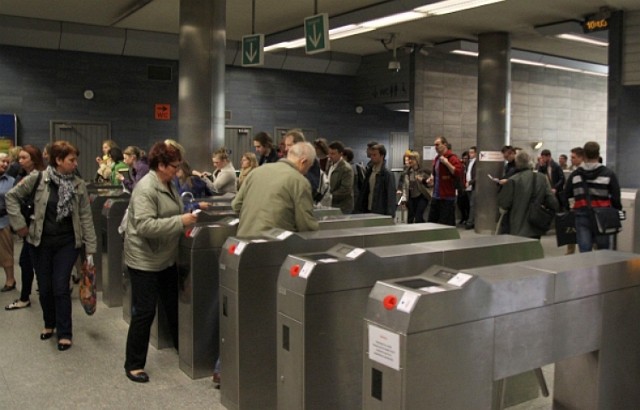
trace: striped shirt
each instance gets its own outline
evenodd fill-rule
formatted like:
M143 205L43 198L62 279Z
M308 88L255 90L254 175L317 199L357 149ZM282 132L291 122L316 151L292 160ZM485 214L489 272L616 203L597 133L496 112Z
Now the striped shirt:
M606 167L600 164L594 166L587 163L572 172L567 181L565 188L565 205L569 204L567 199L573 197L575 201L574 205L574 209L585 208L589 206L585 189L585 181L589 194L591 203L591 207L613 207L620 210L622 209L620 187L615 173Z

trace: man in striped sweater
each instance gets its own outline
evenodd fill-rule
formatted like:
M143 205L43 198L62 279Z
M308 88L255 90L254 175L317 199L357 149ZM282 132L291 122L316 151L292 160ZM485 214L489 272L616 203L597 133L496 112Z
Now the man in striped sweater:
M594 225L587 199L586 192L584 188L586 184L590 198L590 204L591 208L602 207L613 207L622 211L620 187L615 173L599 162L600 155L599 151L600 147L598 143L591 141L584 145L585 160L569 177L565 187L564 204L568 209L568 198L573 197L575 201L574 206L577 244L581 252L590 252L595 244L597 249L610 249L610 235L599 235Z

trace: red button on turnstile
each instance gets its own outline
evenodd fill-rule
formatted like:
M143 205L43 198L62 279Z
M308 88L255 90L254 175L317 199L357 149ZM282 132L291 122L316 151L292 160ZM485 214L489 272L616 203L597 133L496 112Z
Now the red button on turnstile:
M296 277L299 275L300 271L300 265L296 264L290 268L290 274L292 277Z
M237 245L235 244L231 244L228 250L229 255L230 254L234 254L237 247Z
M383 301L383 305L387 310L391 310L392 309L397 305L398 301L396 296L392 295L388 295L384 297Z

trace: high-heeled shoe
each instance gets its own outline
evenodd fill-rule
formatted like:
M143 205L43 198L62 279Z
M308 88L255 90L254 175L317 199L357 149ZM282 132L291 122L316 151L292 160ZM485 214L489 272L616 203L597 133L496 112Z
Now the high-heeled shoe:
M40 340L47 340L51 338L53 336L54 332L53 330L49 332L42 332L40 335Z
M66 339L60 339L58 342L57 347L59 351L65 351L71 348L72 347L72 343L70 340ZM65 340L69 342L67 343L63 343L60 341Z
M135 374L131 373L131 371L125 371L127 378L134 382L140 383L144 383L149 382L149 376L143 371L140 372Z

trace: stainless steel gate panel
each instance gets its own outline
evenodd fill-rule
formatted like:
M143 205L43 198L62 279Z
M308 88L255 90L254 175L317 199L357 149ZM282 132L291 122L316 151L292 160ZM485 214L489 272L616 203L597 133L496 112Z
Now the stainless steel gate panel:
M512 236L494 236L477 239L470 238L359 249L349 245L339 244L324 252L289 255L282 265L278 279L278 332L289 332L291 340L301 340L302 345L290 347L292 351L300 352L300 356L295 357L278 344L278 367L283 373L279 374L278 395L284 402L278 402L278 409L360 408L362 395L362 322L369 293L378 280L408 276L434 265L442 264L445 259L454 259L451 255L457 256L456 264L459 268L508 262L519 257L523 260L543 256L540 241ZM301 326L289 329L280 322L290 318L300 322ZM302 374L303 388L298 388L299 380L288 380L286 374ZM296 365L301 367L295 370L289 368ZM483 255L491 255L491 260Z
M104 204L102 212L102 218L103 247L107 251L102 259L102 300L109 307L118 307L123 305L123 237L118 231L126 210L129 204L129 197L125 198L109 198Z
M89 193L90 206L97 242L97 251L94 255L94 264L96 268L96 282L98 291L102 291L102 252L103 245L102 242L102 209L106 200L110 198L116 198L128 194L124 194L122 189L109 189L97 188L97 185L94 191L94 192Z
M550 363L556 362L556 382L554 388L554 408L610 409L640 408L640 394L634 381L640 380L640 368L629 364L640 360L638 316L640 312L640 255L608 251L598 251L577 256L569 256L463 270L434 267L417 276L377 282L370 294L364 323L369 333L365 336L363 404L364 409L413 409L437 401L437 408L466 408L489 409L496 405L490 399L496 396L497 380L502 377ZM478 372L483 366L473 356L454 364L443 361L409 371L422 355L427 361L440 354L437 347L450 344L450 340L440 336L441 331L457 327L462 333L457 339L460 354L474 348L476 341L470 332L474 325L485 320L493 324L493 339L480 355L492 360L491 381L480 377L466 379L458 377L458 373ZM470 390L477 404L458 406L458 400ZM384 397L377 397L371 392L385 389L399 395L391 402ZM404 343L392 343L385 351L380 334L388 340L407 339ZM380 372L375 380L366 378L373 367ZM427 333L434 337L434 345L424 343ZM447 389L433 388L444 382L456 388ZM567 292L569 282L576 285L577 292ZM382 329L387 332L372 333L371 329ZM439 316L446 311L446 321ZM383 384L378 389L374 383Z
M319 217L318 220L321 224L319 229L322 230L344 229L354 227L364 227L385 226L394 225L394 219L390 216L386 215L372 214L368 214L331 215Z
M179 331L179 368L193 379L210 376L213 374L215 363L219 355L219 280L218 261L220 249L228 237L236 233L238 220L234 218L226 218L214 223L198 223L181 238L180 243L178 264L179 276L179 298L178 309Z
M265 232L262 237L249 240L244 240L232 237L227 239L220 254L220 290L222 300L237 308L229 311L229 316L221 315L221 362L224 381L221 385L221 402L228 408L275 408L277 399L276 394L276 338L276 305L277 277L282 263L289 253L307 252L319 249L327 249L339 242L348 243L361 247L389 243L408 243L441 239L458 238L459 234L455 227L435 224L414 224L300 232L296 233L275 229ZM343 222L351 220L359 223L366 222L366 218L342 218ZM326 221L319 220L321 227ZM373 219L380 220L376 215Z

